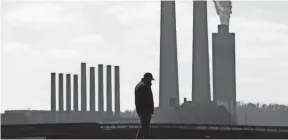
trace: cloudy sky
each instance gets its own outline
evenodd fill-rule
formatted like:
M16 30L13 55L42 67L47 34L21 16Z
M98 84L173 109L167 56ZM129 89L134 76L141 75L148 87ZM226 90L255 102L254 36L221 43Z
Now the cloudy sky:
M134 109L134 87L145 72L149 71L153 73L156 78L153 87L156 107L158 106L159 72L160 4L159 0L152 2L139 1L135 2L127 1L110 2L90 1L50 1L2 0L1 45L1 107L1 112L8 109L50 109L50 72L80 74L80 62L87 62L87 66L96 66L100 64L119 65L121 74L121 110ZM288 94L287 86L288 82L288 21L286 17L288 2L259 2L233 2L233 11L230 28L236 35L236 46L237 100L252 102L288 104L287 98ZM179 78L180 94L180 103L184 97L191 99L192 69L192 18L193 2L176 2L178 48ZM211 33L216 32L219 21L211 1L208 5L209 38L211 51Z

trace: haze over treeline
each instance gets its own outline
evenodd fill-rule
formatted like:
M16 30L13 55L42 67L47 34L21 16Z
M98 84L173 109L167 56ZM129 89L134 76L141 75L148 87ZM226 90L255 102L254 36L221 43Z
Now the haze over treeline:
M288 126L288 107L287 105L275 104L272 103L270 104L250 103L237 102L237 106L236 110L237 114L237 123L240 125L259 125L278 126ZM135 110L127 110L124 112L122 112L122 116L125 117L134 118L132 117L137 117ZM187 109L179 114L177 115L187 118L192 118L188 115L193 115L193 114L186 111L190 109L188 107ZM218 115L216 113L214 117ZM205 110L208 111L210 110ZM217 118L220 119L222 118Z

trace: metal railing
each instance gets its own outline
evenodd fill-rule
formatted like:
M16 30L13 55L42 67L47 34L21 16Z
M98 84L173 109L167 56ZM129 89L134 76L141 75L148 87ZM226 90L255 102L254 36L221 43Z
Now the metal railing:
M211 124L189 124L171 123L154 123L149 126L152 128L175 128L201 130L212 130L231 131L257 131L276 132L288 132L288 126L263 126L243 125L231 125ZM137 123L121 123L117 124L113 123L104 123L106 124L101 124L101 128L108 129L112 129L131 128L139 128L141 124Z
M89 133L97 134L99 136L107 137L115 132L115 134L120 134L116 131L122 132L126 132L126 135L132 131L134 136L134 130L140 127L140 123L101 123L103 124L95 123L63 123L57 124L29 124L23 125L25 124L19 125L1 125L2 130L2 138L6 138L25 137L23 136L30 137L34 136L40 137L38 136L68 135L66 136L72 135L76 133L81 133L81 135L86 135ZM264 133L266 137L268 135L275 136L277 135L282 136L283 134L288 137L288 126L283 127L279 126L278 127L274 126L262 126L240 125L230 125L208 124L192 124L170 123L152 123L151 126L154 132L164 132L167 130L172 130L173 133L175 129L181 130L179 131L175 131L175 134L183 130L182 132L190 135L190 131L197 131L209 135L220 134L219 132L224 132L220 135L226 136L225 135L229 136L236 133L240 136L245 135L247 131L250 134L258 136L262 138ZM258 133L252 133L256 131Z

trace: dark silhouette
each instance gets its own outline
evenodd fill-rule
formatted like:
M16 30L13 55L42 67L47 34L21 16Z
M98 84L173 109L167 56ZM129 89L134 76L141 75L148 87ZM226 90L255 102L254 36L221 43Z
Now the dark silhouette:
M74 106L74 110L72 111L78 111L79 110L78 105L78 75L76 74L74 74L74 78L73 81L74 79L73 83L74 87L73 85L73 91L74 95L73 93L74 100L73 98L74 101L73 106Z
M66 111L71 111L71 74L66 74Z
M108 116L112 116L113 115L112 108L112 80L111 65L107 65L106 68L106 109L107 107L106 111L107 110L106 112Z
M51 111L54 111L55 113L56 109L56 73L51 73Z
M144 76L138 84L136 85L135 90L135 99L136 111L140 119L141 124L141 128L138 130L137 135L137 139L146 137L148 135L150 127L150 123L152 114L154 114L154 105L153 94L151 88L152 84L151 81L154 80L154 79L151 73L145 73Z
M114 66L114 85L115 89L114 87L115 99L114 105L115 107L115 112L114 116L116 117L120 117L120 111L121 113L120 106L120 67L118 66Z
M87 87L86 83L87 85L86 76L87 76L86 71L86 63L81 63L81 111L87 111Z
M98 64L98 110L100 114L103 114L104 110L104 88L103 79L104 81L103 74L103 66L104 68L103 64Z
M95 106L96 105L95 98L95 67L90 67L90 111L96 111Z
M64 104L63 106L64 102L63 87L63 73L59 73L59 84L58 82L59 86L58 91L59 89L58 94L59 92L58 99L59 111L63 112L64 110Z

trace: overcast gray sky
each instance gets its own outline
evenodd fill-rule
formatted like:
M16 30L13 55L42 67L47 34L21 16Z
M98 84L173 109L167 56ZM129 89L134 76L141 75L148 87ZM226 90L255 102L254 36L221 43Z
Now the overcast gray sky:
M95 66L103 64L119 65L121 74L121 110L134 109L134 87L145 72L149 71L153 73L156 78L153 87L156 107L158 105L159 73L160 1L150 2L138 2L126 2L74 1L50 1L50 0L34 2L24 0L18 1L2 0L1 59L2 67L1 112L8 109L50 109L50 72L80 74L80 62L87 62L87 66ZM231 31L236 32L236 46L237 100L249 102L273 103L288 104L287 98L288 92L287 86L288 82L288 24L287 13L288 2L243 2L233 2L233 12L230 25ZM176 2L178 46L180 101L183 102L183 98L191 99L192 69L192 18L193 2ZM209 38L211 51L211 33L216 32L219 21L211 1L208 5Z

